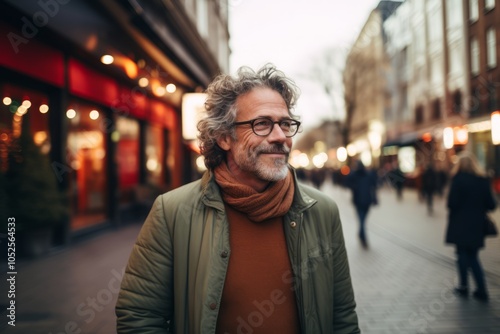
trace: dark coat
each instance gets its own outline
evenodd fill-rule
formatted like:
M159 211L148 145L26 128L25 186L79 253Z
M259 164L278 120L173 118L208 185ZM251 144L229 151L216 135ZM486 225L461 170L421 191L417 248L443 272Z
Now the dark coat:
M376 189L377 179L374 173L369 171L364 168L356 170L350 174L347 180L347 184L350 189L351 187L352 195L352 201L355 206L360 209L366 210L373 204L377 204Z
M422 193L431 195L436 192L438 183L438 175L436 171L431 167L429 167L423 172L422 177Z
M496 208L496 201L493 196L488 179L468 173L459 172L453 177L448 197L447 204L449 210L448 225L446 235L446 243L456 244L457 246L473 248L479 248L484 247L484 219L487 212Z

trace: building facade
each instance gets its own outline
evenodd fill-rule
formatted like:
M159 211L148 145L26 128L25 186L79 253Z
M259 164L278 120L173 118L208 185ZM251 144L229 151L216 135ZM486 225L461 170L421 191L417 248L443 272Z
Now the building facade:
M500 11L498 1L492 0L465 0L464 5L464 19L468 31L466 40L467 46L466 60L470 82L470 99L468 105L469 117L467 121L467 127L469 131L469 139L468 148L475 153L482 165L488 169L497 179L500 175L500 152L497 145L492 144L491 114L499 109L498 98L500 94L500 69L498 65L500 25ZM496 185L497 191L500 190Z
M18 136L21 122L27 122L34 141L49 158L60 188L68 197L70 219L57 234L56 243L67 242L68 238L110 224L118 224L139 204L150 201L157 193L176 187L190 180L191 148L182 141L181 102L184 94L203 90L217 73L228 71L229 49L227 1L162 1L158 0L110 1L51 0L25 1L1 0L0 5L0 91L3 102L0 106L1 156L5 158L10 142ZM7 165L2 162L3 173Z
M382 29L383 23L396 9L402 3L391 1L381 1L377 7L371 13L348 54L343 75L345 104L346 108L346 126L349 130L347 149L350 156L357 156L367 165L373 165L378 167L378 163L381 151L381 145L385 131L383 127L384 116L387 112L386 92L388 85L388 75L389 61L384 46L385 36Z

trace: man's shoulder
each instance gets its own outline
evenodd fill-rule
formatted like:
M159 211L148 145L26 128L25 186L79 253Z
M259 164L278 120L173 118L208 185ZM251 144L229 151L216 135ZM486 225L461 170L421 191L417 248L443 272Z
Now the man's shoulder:
M182 201L198 197L201 192L201 179L191 182L174 189L168 191L160 195L163 199Z
M302 183L300 181L296 183L299 188L300 192L304 197L304 195L317 202L321 205L327 205L336 206L336 204L332 197L331 197L327 195L323 192L313 187L306 184Z

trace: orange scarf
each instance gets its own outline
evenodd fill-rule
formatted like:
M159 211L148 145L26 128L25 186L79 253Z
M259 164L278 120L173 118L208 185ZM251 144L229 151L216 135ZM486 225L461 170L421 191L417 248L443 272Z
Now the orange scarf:
M288 211L292 204L294 193L294 184L291 172L282 180L276 182L272 182L264 192L260 193L250 187L239 182L228 169L227 164L224 162L214 169L214 173L215 179L222 191L222 196L225 203L231 206L235 209L248 215L249 219L254 222L261 222L268 219L284 216Z

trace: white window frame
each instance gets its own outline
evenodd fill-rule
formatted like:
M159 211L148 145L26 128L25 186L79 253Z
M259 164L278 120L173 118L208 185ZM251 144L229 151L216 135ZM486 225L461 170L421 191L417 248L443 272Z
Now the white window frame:
M470 50L471 68L471 74L474 75L478 75L479 73L480 68L479 55L479 43L476 37L471 40L470 46Z
M479 7L478 0L469 0L469 20L472 22L474 22L478 20L479 14Z
M487 29L486 36L487 67L489 68L493 68L497 66L496 37L496 31L494 27L491 27Z

